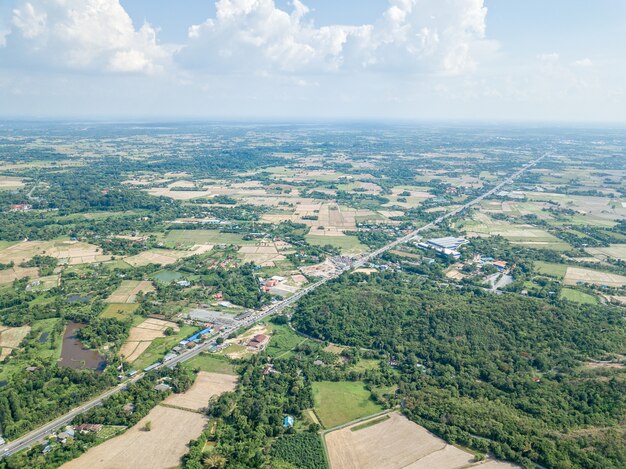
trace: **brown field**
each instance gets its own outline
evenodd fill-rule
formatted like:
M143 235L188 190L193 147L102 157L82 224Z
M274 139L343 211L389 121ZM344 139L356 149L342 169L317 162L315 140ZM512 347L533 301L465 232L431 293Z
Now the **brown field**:
M569 285L575 285L579 282L597 285L606 285L612 287L618 287L626 285L626 276L602 272L594 270L574 267L568 267L564 279L564 284Z
M172 327L176 331L180 330L175 323L158 319L149 318L131 329L127 340L120 349L120 356L124 356L128 362L132 363L149 347L153 340L159 337L164 337L163 331L168 327Z
M145 266L151 264L170 265L182 258L200 253L195 251L183 251L163 249L152 249L124 259L124 261L134 267L141 266Z
M10 327L0 326L0 361L3 361L14 349L18 347L24 338L30 331L30 326Z
M20 178L8 176L0 176L0 190L7 190L20 188L26 185Z
M0 263L7 263L12 262L19 264L30 259L37 254L42 255L46 255L57 258L61 264L68 264L73 265L85 263L94 263L107 261L111 259L111 255L103 255L100 247L90 244L76 241L62 240L55 240L53 241L24 241L0 250Z
M245 262L252 262L262 266L274 266L276 261L280 261L285 259L284 255L279 253L275 245L268 245L266 246L241 246L238 252L238 256Z
M626 244L614 244L607 247L592 248L588 248L585 250L592 255L597 257L601 259L605 259L609 257L621 260L626 262Z
M235 389L237 381L237 377L232 375L204 372L199 372L193 385L189 390L182 394L174 394L169 396L164 402L164 404L196 411L206 408L210 398Z
M330 432L325 437L331 469L376 469L380 468L393 469L409 468L413 469L433 467L450 469L475 466L495 468L513 468L518 466L496 461L481 464L474 460L474 455L447 443L395 411L387 419L366 428L356 428L363 424L358 423L351 426Z
M123 280L121 284L105 301L108 303L135 303L137 294L140 292L147 293L155 291L155 288L151 281Z
M39 269L35 267L27 268L20 267L16 266L16 267L11 268L0 271L0 284L5 284L12 283L14 280L19 279L26 277L30 277L32 279L36 279L39 275Z
M179 466L181 457L188 451L187 444L193 439L197 438L206 426L206 417L200 413L162 406L155 406L149 414L126 432L99 445L92 448L78 458L65 464L61 467L65 469L124 469L128 468L165 469ZM151 421L151 431L144 431L143 428L147 421Z

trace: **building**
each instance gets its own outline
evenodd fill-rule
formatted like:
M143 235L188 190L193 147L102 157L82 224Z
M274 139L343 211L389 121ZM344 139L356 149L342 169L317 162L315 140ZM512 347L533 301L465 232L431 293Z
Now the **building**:
M32 205L30 204L13 204L11 207L10 211L13 212L23 211L27 211L32 209Z
M176 284L181 287L188 287L192 284L189 281L185 280L180 280L182 281L177 281Z
M468 243L469 241L463 238L449 237L445 237L441 238L429 239L426 244L435 249L440 250L446 249L453 250L457 250L461 246Z
M252 338L248 344L249 347L259 350L261 350L266 346L269 341L270 338L264 334L257 334Z
M496 267L499 271L503 271L506 269L507 263L506 261L499 260L497 261L492 262L492 265Z
M170 390L171 388L171 386L164 383L159 383L161 384L157 384L154 388L154 390L161 392L166 392Z
M283 427L285 428L289 428L293 427L294 423L294 417L290 416L291 415L286 415L283 419Z
M86 432L97 433L102 430L103 426L102 424L82 424L75 427L75 431L80 432Z

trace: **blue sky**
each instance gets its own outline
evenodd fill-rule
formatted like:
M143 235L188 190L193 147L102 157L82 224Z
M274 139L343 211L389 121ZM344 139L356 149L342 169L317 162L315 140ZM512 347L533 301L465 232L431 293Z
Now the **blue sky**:
M156 118L261 118L427 119L626 122L626 1L620 0L357 0L1 0L0 5L0 117Z

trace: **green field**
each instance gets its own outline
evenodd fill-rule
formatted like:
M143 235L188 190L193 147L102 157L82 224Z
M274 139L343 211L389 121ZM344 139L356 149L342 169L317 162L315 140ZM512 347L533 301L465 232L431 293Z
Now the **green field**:
M351 371L364 372L368 370L374 369L378 369L380 365L380 360L376 359L360 359L359 362L349 368Z
M124 320L133 316L134 312L136 311L139 306L138 304L129 304L111 303L113 304L108 304L100 316L102 318L114 318L120 320Z
M273 334L269 343L266 348L267 355L274 358L289 356L292 350L298 345L306 341L307 339L299 335L286 325L272 325Z
M338 382L323 381L312 383L313 387L314 401L314 408L317 415L325 428L331 428L378 412L383 409L371 400L369 391L367 390L362 382L354 382L342 381Z
M185 366L191 369L198 369L205 372L219 373L232 375L236 375L235 369L230 360L224 357L215 355L215 354L202 353L186 362L185 361Z
M537 272L541 274L546 275L560 279L563 279L565 275L567 269L567 265L563 264L559 264L540 261L535 261L534 265Z
M146 350L133 364L134 369L142 369L151 364L162 359L164 355L180 341L185 338L190 336L195 332L199 330L199 328L191 326L183 326L176 335L165 337L160 337L154 340Z
M172 230L166 235L165 239L166 243L170 246L177 244L191 245L198 244L225 244L248 245L255 244L255 240L243 240L243 236L232 233L222 233L216 230Z
M560 298L583 304L598 304L598 299L594 296L574 289L566 288L561 289Z
M344 253L366 252L368 248L359 242L358 238L351 236L318 236L309 234L305 238L309 244L319 246L330 245L339 249Z
M152 278L161 282L168 283L179 279L183 276L181 273L169 270L161 270L152 275Z

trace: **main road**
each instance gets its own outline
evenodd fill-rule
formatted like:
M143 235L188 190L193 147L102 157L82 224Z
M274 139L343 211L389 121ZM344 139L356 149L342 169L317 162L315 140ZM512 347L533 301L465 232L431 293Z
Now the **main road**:
M347 268L324 279L316 282L299 291L290 297L250 316L223 330L206 342L182 353L174 358L155 368L173 367L177 364L186 361L216 345L218 337L224 339L236 330L247 327L262 320L268 316L276 314L295 303L301 298L330 280L336 278L349 268ZM4 457L27 448L44 439L47 435L68 424L78 415L92 408L102 404L105 399L125 389L129 383L135 382L143 378L146 374L142 372L91 400L77 407L60 417L17 439L7 443L1 447L0 459ZM535 166L548 155L544 154L526 165L488 191L457 208L442 215L433 221L384 246L361 257L353 262L350 268L361 267L383 253L400 245L418 239L420 234L436 226L445 220L458 214L497 192L505 186L511 183L527 170Z

